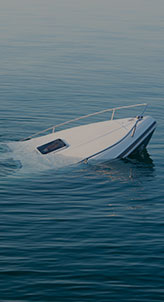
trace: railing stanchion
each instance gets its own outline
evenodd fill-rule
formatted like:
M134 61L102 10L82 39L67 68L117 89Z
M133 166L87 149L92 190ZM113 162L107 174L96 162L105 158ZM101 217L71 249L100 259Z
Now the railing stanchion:
M111 119L112 121L114 119L115 109L113 109Z

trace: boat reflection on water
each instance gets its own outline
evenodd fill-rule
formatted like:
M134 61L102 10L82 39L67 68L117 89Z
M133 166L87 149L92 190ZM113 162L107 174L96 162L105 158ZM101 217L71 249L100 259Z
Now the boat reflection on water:
M149 168L152 167L153 169L154 165L152 158L151 158L149 153L145 147L144 150L141 152L135 152L129 156L127 160L136 163L134 162L139 163L145 165L143 166L148 166Z
M95 164L96 165L91 165L93 170L97 173L95 174L100 174L108 178L112 181L130 182L131 181L143 181L143 179L148 178L150 178L149 179L154 177L155 170L155 166L146 148L140 153L136 153L125 159L116 160L108 162Z

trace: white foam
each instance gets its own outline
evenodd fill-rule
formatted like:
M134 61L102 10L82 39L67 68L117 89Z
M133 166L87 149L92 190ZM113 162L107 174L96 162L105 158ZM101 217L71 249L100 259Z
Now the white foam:
M20 161L21 163L22 168L21 169L23 173L25 172L42 171L50 169L57 169L77 163L80 160L78 159L61 155L57 152L56 154L52 153L51 153L47 155L46 156L41 154L34 149L31 149L30 145L23 142L10 142L6 145L9 147L10 151L10 157L17 161Z

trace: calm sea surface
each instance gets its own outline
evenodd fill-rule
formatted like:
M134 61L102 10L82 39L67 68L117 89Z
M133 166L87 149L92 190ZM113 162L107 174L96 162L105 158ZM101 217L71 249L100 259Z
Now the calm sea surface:
M164 128L163 124L164 108L164 1L140 0L136 1L106 0L69 0L44 0L12 1L6 0L0 2L0 301L21 302L37 301L74 302L140 301L145 302L164 301L164 149L163 138ZM75 117L116 106L130 105L145 102L149 104L147 112L159 122L148 148L146 157L95 165L85 164L66 166L63 161L54 164L41 160L37 162L28 152L21 154L15 154L8 147L8 143L12 142L17 146L17 140L53 125ZM132 116L141 113L139 109L135 111L127 110L117 116ZM100 116L97 120L104 118Z

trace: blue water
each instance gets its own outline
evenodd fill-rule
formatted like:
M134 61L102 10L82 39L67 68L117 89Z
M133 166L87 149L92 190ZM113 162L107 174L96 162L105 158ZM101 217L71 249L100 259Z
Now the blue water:
M37 301L41 302L52 301L60 302L125 301L141 301L145 302L164 301L164 177L163 124L164 102L164 20L163 15L164 1L92 0L22 1L18 0L12 1L7 0L1 4L0 17L0 205L0 301L17 302ZM153 116L158 122L158 126L148 147L147 153L143 157L93 165L83 164L67 166L61 161L55 170L52 164L31 158L26 152L16 157L7 144L12 142L17 146L17 140L53 125L75 117L115 106L121 106L148 102L147 113ZM138 109L135 113L131 110L121 113L127 116L139 114ZM116 117L122 116L120 112Z

